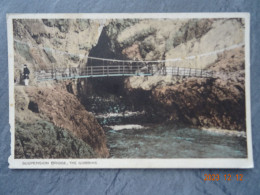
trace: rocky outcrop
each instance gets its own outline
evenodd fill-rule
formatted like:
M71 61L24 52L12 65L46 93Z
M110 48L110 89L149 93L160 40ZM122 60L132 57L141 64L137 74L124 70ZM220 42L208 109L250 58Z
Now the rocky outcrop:
M99 38L99 30L101 21L97 20L65 19L31 19L25 20L21 19L13 20L14 42L15 55L14 62L14 66L16 70L22 70L23 64L27 64L32 73L31 80L34 81L34 70L43 70L55 68L82 67L87 63L87 58L89 51L97 42ZM19 71L16 71L15 78L19 77Z
M65 128L72 132L76 136L81 139L92 147L95 152L101 157L108 157L108 151L106 145L106 140L105 135L103 130L96 120L93 115L87 112L84 107L74 95L69 93L63 88L59 86L55 86L54 88L48 87L35 87L26 88L26 92L30 100L37 103L39 112L44 115L48 117L53 124L61 128Z
M245 116L245 97L244 64L244 49L237 49L220 55L217 62L211 65L210 68L218 73L217 78L187 78L171 86L158 87L153 90L153 97L158 101L160 106L162 106L164 115L170 119L171 121L188 124L195 126L206 127L216 127L224 129L230 129L234 130L245 131L246 127Z
M228 20L224 19L219 20L193 20L183 21L179 26L180 31L170 33L170 35L162 41L166 46L160 48L159 43L157 42L149 41L148 45L150 47L153 52L159 50L160 56L156 58L154 53L150 55L155 57L153 58L144 57L147 59L163 59L168 60L177 58L182 60L173 62L167 61L164 66L176 67L197 68L201 69L207 68L218 61L219 57L223 53L219 51L232 46L236 47L238 45L244 43L244 34L243 23L238 19L232 19ZM157 86L163 86L175 84L177 80L179 81L183 78L179 78L168 76L159 76L155 76L146 78L142 77L130 77L127 83L133 88L141 88L145 90L150 90ZM133 59L140 57L139 46L138 49L135 42L131 47L127 47L121 51ZM193 55L193 58L185 59L185 58ZM145 40L140 44L146 45ZM227 62L225 65L229 66ZM173 41L175 40L181 40L179 41ZM176 26L178 28L177 23Z
M150 60L157 60L163 58L166 51L173 47L173 45L169 45L170 39L173 40L175 35L178 31L181 26L187 23L188 20L181 20L159 19L155 20L151 19L116 19L114 20L108 21L108 24L104 28L99 40L98 44L90 51L90 56L97 56L101 57L123 59ZM132 54L126 50L130 50L138 55L135 56L131 55ZM167 26L167 28L163 27Z
M69 131L68 135L72 142L79 144L78 147L82 147L78 140L81 140L93 150L96 157L107 157L109 154L106 144L106 138L103 130L93 115L87 112L84 107L74 95L70 93L61 85L57 84L55 87L51 86L25 87L16 88L16 120L24 125L23 129L27 129L27 132L32 131L38 126L43 126L38 122L44 120L51 122L55 126L57 126L45 131L60 132ZM31 139L32 143L26 143L29 144L34 144L34 141L40 138L37 134L41 132L37 131L30 136L37 136L33 139ZM52 142L57 138L53 137ZM43 140L39 140L40 143L43 143ZM72 157L76 155L73 152ZM52 154L59 156L60 154ZM29 125L27 128L25 124ZM36 127L32 125L37 124Z
M45 121L38 121L32 124L27 124L17 121L15 125L15 158L21 158L23 159L27 158L31 159L35 158L37 159L41 158L45 159L50 158L93 158L97 157L96 153L93 150L88 144L68 131L53 125L52 123Z
M26 88L21 86L16 86L15 91L17 132L18 137L16 142L26 143L27 147L25 152L28 151L32 154L25 156L32 158L40 157L33 153L33 147L37 141L40 144L36 152L41 154L43 158L80 157L108 157L109 153L106 144L106 139L102 128L91 114L86 111L77 98L81 95L82 86L80 81L72 82L71 81L58 83L54 82L47 82L42 85L36 82L34 71L39 70L44 70L56 68L64 68L85 66L87 61L86 57L90 49L96 44L99 37L100 25L105 21L95 20L87 20L75 19L71 20L65 19L58 20L54 19L19 19L13 21L14 37L14 46L15 54L14 58L15 80L19 82L21 75L23 64L27 64L30 70L30 86ZM48 143L52 143L61 149L50 148L49 152L45 146L46 140L40 136L41 132L46 130L53 135L62 133L67 135L62 140L57 136L53 136ZM17 149L19 150L21 144L17 143ZM72 151L72 144L76 151ZM27 141L21 138L25 138L29 137ZM68 142L66 146L65 142L65 138ZM21 155L19 157L23 158L25 154ZM40 130L36 131L38 126ZM47 127L51 128L48 131ZM42 134L47 134L47 131ZM71 157L68 153L71 152ZM61 151L66 150L66 152Z
M243 43L244 41L243 21L239 19L137 19L116 19L114 20L110 20L103 30L98 43L90 52L91 56L97 56L101 57L123 59L125 58L139 60L157 60L175 58L180 58L184 56L197 55L225 48L235 44ZM205 63L205 58L196 59L197 63ZM214 62L215 58L212 60L207 64ZM190 63L186 64L190 66Z
M172 43L174 47L191 40L194 39L199 39L209 31L212 27L213 20L209 19L202 19L200 20L196 19L192 19L181 27L174 37L173 43Z
M195 68L207 68L211 64L215 62L218 58L219 53L217 51L244 43L244 27L239 19L221 19L219 20L210 20L208 21L210 28L204 27L205 30L202 30L198 25L193 28L187 28L187 33L193 32L194 34L192 39L186 37L185 33L183 34L182 43L170 49L165 55L167 59L171 59L180 58L184 60L172 63L170 62L166 63L166 66L173 66ZM185 60L185 58L191 56L195 57L191 59ZM204 22L204 26L208 23Z
M163 107L165 115L172 121L195 126L206 127L219 127L217 128L245 131L245 102L244 89L232 82L228 81L223 82L218 79L188 79L180 84L177 84L171 87L166 87L159 89L154 89L153 94L154 98L158 100Z

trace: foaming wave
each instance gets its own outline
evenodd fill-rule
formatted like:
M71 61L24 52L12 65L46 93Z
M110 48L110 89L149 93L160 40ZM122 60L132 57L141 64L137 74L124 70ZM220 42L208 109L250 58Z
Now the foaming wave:
M129 124L125 125L119 125L109 126L110 128L116 131L128 129L145 129L146 127L140 125L132 124Z

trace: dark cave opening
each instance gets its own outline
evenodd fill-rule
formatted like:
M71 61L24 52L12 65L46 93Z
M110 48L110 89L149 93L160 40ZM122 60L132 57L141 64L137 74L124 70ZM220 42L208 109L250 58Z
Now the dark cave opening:
M140 111L145 111L147 114L145 121L153 121L155 122L162 119L163 117L162 115L155 117L155 115L159 114L158 107L151 97L152 97L151 90L146 91L141 89L128 89L126 85L127 76L121 76L117 77L97 77L89 78L84 80L85 92L84 98L81 100L87 110L97 113L102 113L111 112ZM108 27L104 27L102 31L97 45L90 50L89 56L92 57L109 59L124 60L130 60L125 56L123 55L121 50L119 46L114 43L108 36L106 32L107 28ZM102 61L93 59L89 59L86 66L100 66Z

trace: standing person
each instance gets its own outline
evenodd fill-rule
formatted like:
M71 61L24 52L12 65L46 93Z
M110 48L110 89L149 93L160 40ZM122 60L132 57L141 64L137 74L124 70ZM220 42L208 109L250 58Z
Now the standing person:
M162 65L163 67L163 75L167 75L166 68L166 63L165 58L166 60L166 56L165 51L162 57L163 62L164 61Z
M29 76L30 72L29 69L28 69L26 64L24 65L23 74L24 82L25 86L27 86L29 82Z

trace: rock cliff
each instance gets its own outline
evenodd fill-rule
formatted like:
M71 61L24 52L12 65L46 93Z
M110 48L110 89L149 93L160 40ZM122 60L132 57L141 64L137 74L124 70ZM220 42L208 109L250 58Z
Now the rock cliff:
M80 91L80 81L70 81L58 83L52 82L46 82L42 85L36 82L34 71L59 68L78 67L86 65L88 52L97 42L103 27L104 20L88 20L74 19L76 20L62 19L58 20L54 19L21 19L13 21L14 41L14 49L15 53L14 64L15 71L14 75L17 86L15 86L16 124L16 158L67 158L108 157L109 153L106 144L106 139L102 128L91 114L87 112L78 99ZM31 72L30 77L30 86L26 87L19 86L23 64L27 64ZM51 147L47 147L48 145L55 144Z
M89 51L97 42L102 29L102 24L106 21L104 20L61 19L28 19L26 20L20 19L13 21L14 40L15 58L14 62L15 70L15 77L19 78L19 71L23 68L22 64L27 64L32 73L37 70L43 70L55 68L64 68L85 66L87 60L86 56L88 56ZM34 81L34 74L32 74L32 81Z
M120 20L114 20L108 23L104 28L98 43L90 52L91 55L108 58L116 58L138 60L160 60L181 59L174 62L158 63L157 66L164 66L197 68L202 69L206 68L214 71L214 78L191 78L167 76L131 77L123 79L125 86L119 86L122 95L124 91L133 103L137 106L142 107L146 106L146 110L157 112L158 116L164 116L165 120L169 120L201 127L210 127L240 130L245 130L245 102L244 61L245 59L243 46L244 42L244 21L241 19L177 19L173 20L167 19L145 19L141 20L126 20L123 22ZM111 88L116 85L118 85L118 81L103 81L102 79L97 82L93 81L93 85L104 85ZM147 91L149 98L135 98L141 96L137 95L145 93L141 91Z
M16 115L17 135L21 143L29 140L33 142L27 145L33 146L33 143L37 141L42 144L46 138L42 136L37 135L37 131L39 133L47 134L43 130L50 131L51 133L55 133L58 135L51 138L50 142L58 143L65 146L65 140L59 140L58 134L62 133L66 135L64 138L69 139L71 143L75 143L79 147L83 147L83 152L90 148L89 153L89 157L107 157L109 154L106 145L106 139L103 130L96 120L93 115L87 112L84 107L74 95L68 92L60 85L53 86L21 87L17 87L15 91L16 99ZM64 154L53 152L52 157L57 156L61 156ZM28 139L22 140L31 132L32 139ZM67 147L73 151L74 146L68 143ZM73 156L70 157L75 157L78 150L72 152ZM87 156L88 153L84 154L82 151L77 158L83 155ZM64 153L66 158L69 154ZM51 127L51 129L47 130L47 127ZM29 124L28 128L25 124ZM53 128L50 124L54 124ZM39 130L35 130L38 126ZM39 147L43 147L40 143ZM23 123L23 126L19 125ZM46 151L47 153L52 151ZM34 157L33 153L31 157Z

